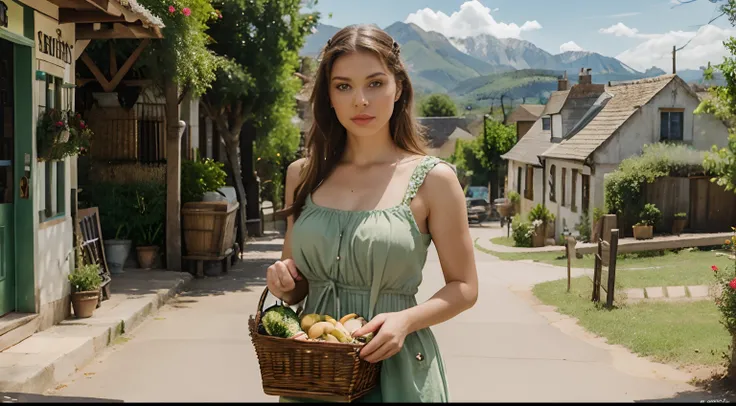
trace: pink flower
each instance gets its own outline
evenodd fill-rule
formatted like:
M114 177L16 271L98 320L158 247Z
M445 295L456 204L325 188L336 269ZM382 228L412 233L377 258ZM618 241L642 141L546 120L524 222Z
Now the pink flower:
M182 9L182 13L186 16L190 16L191 12L191 10L190 9L185 7L185 8Z
M717 266L716 265L712 265L711 269L715 272L717 272L719 270Z
M62 121L58 121L56 124L57 127L62 127L64 125Z
M170 13L174 13L176 10L174 6L172 5L170 5L168 9L168 10Z
M84 122L81 122L80 124L80 128L83 129L87 128L86 127L86 126Z
M736 278L735 278L729 282L729 285L732 289L736 290Z

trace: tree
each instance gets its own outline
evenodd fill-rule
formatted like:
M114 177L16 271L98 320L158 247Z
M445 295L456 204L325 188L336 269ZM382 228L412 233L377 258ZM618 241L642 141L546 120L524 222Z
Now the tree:
M449 96L445 94L432 94L423 101L420 106L420 116L427 117L452 117L457 116L457 109L455 104Z
M207 115L213 120L226 146L227 158L241 205L240 216L241 244L246 232L246 218L259 218L259 193L254 168L254 141L284 129L293 112L294 97L299 88L300 80L292 74L298 69L299 59L298 52L302 47L306 37L317 23L319 13L305 14L299 13L303 3L298 0L217 0L213 3L223 16L215 22L208 31L214 41L210 48L223 58L211 90L201 100Z
M499 180L499 170L504 166L501 156L510 150L516 142L516 135L514 127L492 119L486 119L483 133L471 141L458 140L455 151L449 160L471 178L470 184L483 185L491 181L492 185Z
M723 63L713 66L709 63L704 73L705 80L712 80L715 68L722 73L726 83L725 86L713 86L708 90L712 97L702 101L700 106L696 109L695 114L711 114L727 123L729 127L729 139L728 146L724 148L712 147L711 153L707 154L704 163L705 170L715 175L712 181L736 193L736 38L731 37L723 43L731 55L724 57ZM729 0L721 6L721 10L728 18L732 25L736 25L736 0Z

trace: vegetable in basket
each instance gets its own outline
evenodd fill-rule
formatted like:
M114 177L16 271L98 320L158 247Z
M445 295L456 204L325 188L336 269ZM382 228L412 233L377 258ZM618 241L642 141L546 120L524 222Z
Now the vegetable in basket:
M300 323L299 318L295 312L289 307L281 305L275 305L267 309L266 309L261 319L264 328L267 334L271 336L286 338L291 338L301 332Z

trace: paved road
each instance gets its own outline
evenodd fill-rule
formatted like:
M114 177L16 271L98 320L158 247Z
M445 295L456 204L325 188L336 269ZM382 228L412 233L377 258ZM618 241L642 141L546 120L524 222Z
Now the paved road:
M639 362L632 366L613 351L569 334L551 324L520 294L513 292L537 282L564 277L564 270L543 265L502 261L477 251L476 256L480 279L480 296L475 307L453 320L433 328L442 349L447 368L452 401L613 401L700 400L702 395L689 393L693 388L683 382L651 377L650 364ZM264 285L265 268L279 256L280 240L250 244L245 267L233 271L227 276L194 281L189 290L135 330L126 342L118 343L97 360L56 390L49 391L46 395L84 397L126 401L207 402L278 401L263 394L255 354L248 335L247 318L253 312ZM442 274L436 253L432 247L418 299L424 301L442 286ZM474 228L472 232L479 236L490 231Z

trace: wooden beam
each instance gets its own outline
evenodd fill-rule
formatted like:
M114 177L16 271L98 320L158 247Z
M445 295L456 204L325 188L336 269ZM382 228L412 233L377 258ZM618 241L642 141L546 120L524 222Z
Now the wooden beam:
M150 39L144 39L135 50L128 58L120 70L116 72L111 81L108 81L107 79L95 63L85 51L81 57L82 60L89 69L106 92L112 92L122 80L125 75L126 75L147 45L150 43Z
M117 74L118 70L116 55L113 41L109 41L109 55L110 59L109 63L110 69L110 75L114 77Z
M618 253L626 253L662 250L684 248L708 246L718 246L723 244L723 241L732 236L732 233L724 232L723 233L705 234L682 234L679 236L674 236L656 237L651 240L635 240L632 238L620 239L618 243ZM585 254L591 254L597 251L597 244L586 245L575 248L576 253Z
M88 3L102 11L107 13L109 10L109 0L84 0Z
M162 38L162 36L159 29L151 29L145 28L139 25L128 25L120 23L115 23L112 29L108 29L94 30L91 26L77 25L76 30L76 39L80 40L111 39L157 39Z
M86 11L82 10L77 10L66 8L59 8L59 23L100 23L123 22L127 20L122 16L114 16L98 10L90 10Z
M89 44L92 41L88 40L78 40L75 42L74 51L74 59L75 61L79 59L83 52Z
M150 79L134 79L132 80L122 80L120 83L126 86L135 87L146 87L151 86L155 83ZM95 78L77 78L76 81L77 86L84 86L90 83L94 82L98 82Z

